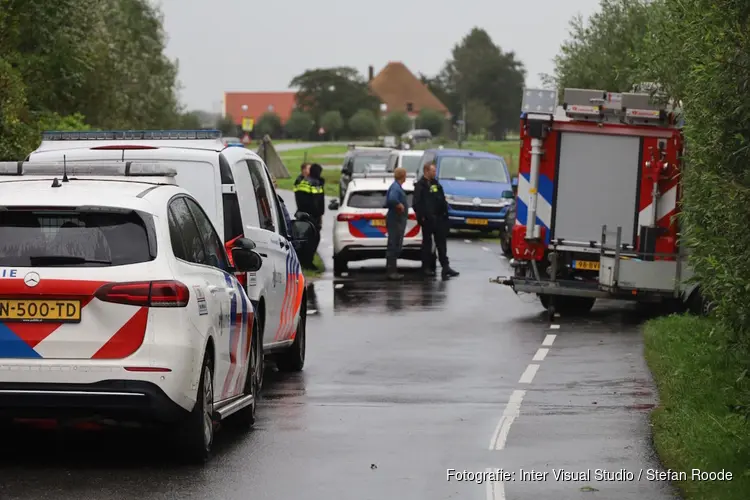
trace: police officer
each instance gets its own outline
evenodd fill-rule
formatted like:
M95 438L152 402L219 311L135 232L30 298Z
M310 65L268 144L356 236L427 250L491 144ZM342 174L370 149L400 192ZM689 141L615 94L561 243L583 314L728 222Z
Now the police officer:
M320 175L323 168L319 165L315 164L310 166L310 173L299 182L295 187L295 196L297 207L297 211L306 213L310 216L310 220L317 230L311 235L310 250L310 255L305 256L307 261L302 264L309 268L312 266L312 260L318 246L320 238L320 231L322 227L322 216L325 209L324 194L323 187L320 181Z
M300 169L300 173L295 180L293 189L295 196L295 202L297 205L299 211L299 207L300 201L298 194L299 191L298 187L303 180L309 175L310 169L310 163L302 163Z
M413 207L422 230L422 270L425 275L434 276L435 272L431 269L432 257L432 240L434 240L442 270L442 278L458 277L459 273L450 267L447 255L447 236L449 231L448 222L448 206L442 186L436 179L436 167L433 162L424 166L424 175L415 183Z

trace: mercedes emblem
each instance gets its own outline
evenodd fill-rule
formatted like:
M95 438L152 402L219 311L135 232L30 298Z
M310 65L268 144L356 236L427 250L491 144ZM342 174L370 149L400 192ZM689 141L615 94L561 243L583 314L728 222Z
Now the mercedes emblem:
M31 273L26 274L24 278L24 283L29 287L34 287L38 285L40 281L40 276L38 273L34 272L29 272Z

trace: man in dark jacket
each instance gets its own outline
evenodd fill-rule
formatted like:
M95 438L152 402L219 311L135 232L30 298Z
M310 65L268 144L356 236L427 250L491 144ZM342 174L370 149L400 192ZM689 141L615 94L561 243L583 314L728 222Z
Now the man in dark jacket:
M442 186L436 179L436 167L434 163L424 166L424 176L415 183L413 207L422 230L422 272L432 277L435 273L431 268L432 258L432 240L434 240L442 270L442 278L458 277L459 273L450 267L447 255L447 236L449 231L448 220L448 206Z

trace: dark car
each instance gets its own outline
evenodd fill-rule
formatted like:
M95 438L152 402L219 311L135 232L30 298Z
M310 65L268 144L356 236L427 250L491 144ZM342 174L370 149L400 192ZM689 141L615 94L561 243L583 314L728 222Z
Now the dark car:
M389 156L392 150L389 148L355 148L349 150L346 155L342 166L339 189L339 203L342 203L349 183L353 177L363 176L370 172L385 171L388 163Z

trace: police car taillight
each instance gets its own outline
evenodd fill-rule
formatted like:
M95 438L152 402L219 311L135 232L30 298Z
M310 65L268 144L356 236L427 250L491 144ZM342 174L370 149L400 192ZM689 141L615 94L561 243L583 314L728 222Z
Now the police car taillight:
M190 295L188 287L179 281L144 281L142 282L129 282L111 283L104 285L97 290L94 295L97 299L106 302L145 307L184 307L188 305Z

